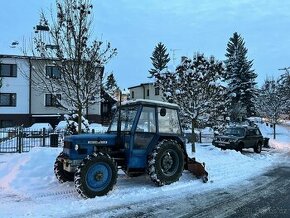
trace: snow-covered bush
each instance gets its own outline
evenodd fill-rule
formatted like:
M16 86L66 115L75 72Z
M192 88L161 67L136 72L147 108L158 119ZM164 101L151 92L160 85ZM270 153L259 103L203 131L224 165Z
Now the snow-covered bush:
M64 115L64 118L67 123L67 129L68 133L73 134L77 134L78 132L78 114L76 114L66 115L68 114ZM82 115L81 119L82 121L81 128L81 132L89 132L89 124L87 119L85 119Z

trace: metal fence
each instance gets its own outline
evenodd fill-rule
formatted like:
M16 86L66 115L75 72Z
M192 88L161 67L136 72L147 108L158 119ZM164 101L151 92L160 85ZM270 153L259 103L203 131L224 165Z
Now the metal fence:
M39 131L34 131L20 127L16 127L18 128L4 128L0 129L0 153L14 153L18 152L19 153L26 152L30 151L33 147L48 147L53 146L57 147L57 146L62 144L63 134L56 134L48 132L45 128Z

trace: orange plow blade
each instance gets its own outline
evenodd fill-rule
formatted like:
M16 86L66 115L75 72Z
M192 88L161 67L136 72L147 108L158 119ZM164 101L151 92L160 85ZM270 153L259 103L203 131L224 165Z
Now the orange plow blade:
M202 179L202 180L205 184L208 180L208 173L205 169L205 163L200 163L195 160L195 158L188 158L187 164L188 168L188 172L189 171L198 178Z

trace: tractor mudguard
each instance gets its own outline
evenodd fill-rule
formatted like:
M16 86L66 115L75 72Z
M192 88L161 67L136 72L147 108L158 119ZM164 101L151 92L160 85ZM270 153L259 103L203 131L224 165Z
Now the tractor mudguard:
M195 158L190 158L188 157L187 163L188 167L188 171L189 171L198 178L201 178L204 183L206 183L208 180L208 173L205 169L205 163L200 163L195 160Z

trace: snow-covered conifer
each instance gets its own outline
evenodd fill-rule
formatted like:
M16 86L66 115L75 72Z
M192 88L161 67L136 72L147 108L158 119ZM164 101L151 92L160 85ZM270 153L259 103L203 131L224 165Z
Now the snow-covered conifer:
M117 92L119 92L119 88L116 81L113 73L112 73L110 74L109 74L104 85L104 91L110 95L110 96L114 98L115 97Z
M149 69L150 77L151 78L156 76L154 75L159 75L157 74L168 67L167 64L170 62L169 53L167 53L167 49L165 45L163 43L159 42L154 49L154 50L151 57L150 58L152 62L153 67L150 71Z
M247 60L247 53L248 51L245 45L244 39L236 31L228 41L227 48L226 59L225 61L226 69L224 77L225 81L228 83L228 87L226 95L228 104L228 109L230 117L234 121L245 117L254 115L255 111L254 104L257 93L255 78L257 77L256 73L252 69L253 61ZM236 108L240 109L241 114L237 115L236 113L230 113L232 112L236 112Z

